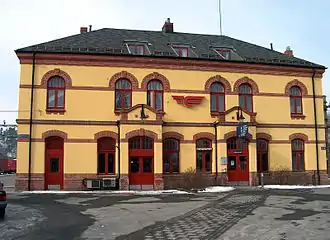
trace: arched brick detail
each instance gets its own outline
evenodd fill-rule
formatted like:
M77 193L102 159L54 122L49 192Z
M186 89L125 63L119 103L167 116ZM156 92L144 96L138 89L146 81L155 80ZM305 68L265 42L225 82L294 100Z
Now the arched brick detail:
M307 88L303 83L296 79L293 80L288 83L287 84L285 88L285 93L288 97L290 95L290 91L291 87L296 86L298 86L300 88L302 95L303 96L304 96L308 95L308 91Z
M65 82L65 87L67 88L71 88L72 86L72 81L70 76L69 75L69 74L62 70L56 68L56 69L48 71L46 74L45 73L41 80L41 87L43 88L47 88L47 83L49 79L55 76L58 76L62 78Z
M215 140L215 135L213 133L205 132L202 132L198 133L194 135L193 136L193 141L195 142L199 139L205 138L210 140L213 141Z
M224 87L225 93L230 93L231 91L231 86L228 80L224 78L219 75L215 75L217 76L214 76L208 79L205 84L205 91L209 93L210 92L210 88L213 83L217 82L221 83Z
M268 141L271 141L272 140L272 136L270 134L264 133L256 133L256 138L259 139L264 139Z
M237 137L237 135L236 131L232 131L230 132L229 132L225 134L224 135L224 140L226 141L231 138L236 137ZM249 132L248 135L247 139L250 141L252 140L252 136Z
M169 91L170 89L170 83L168 79L163 75L157 72L154 72L150 74L146 75L142 81L141 88L141 89L146 91L147 89L148 82L151 80L157 80L161 81L161 82L163 86L164 91Z
M173 138L181 141L184 140L184 136L181 134L177 132L166 132L162 134L163 141L164 140L169 138Z
M291 134L289 137L290 142L291 141L295 139L300 139L304 141L304 142L308 142L308 136L306 134L300 133L293 133L295 134Z
M42 135L42 139L44 140L49 137L60 137L64 139L64 141L66 141L68 137L67 133L63 132L59 130L49 130L45 132Z
M136 77L132 74L126 71L122 71L113 75L110 79L109 84L110 90L115 90L115 84L117 80L122 79L128 79L131 83L132 89L133 91L138 89L138 81Z
M117 142L118 134L116 132L110 131L102 131L94 134L94 139L97 140L103 137L110 137L116 140Z
M255 81L248 77L244 77L239 79L235 82L234 86L233 91L235 94L238 94L238 90L240 85L243 84L248 84L250 85L252 89L253 95L255 95L259 93L259 89L258 86Z
M143 129L142 128L140 129L131 131L125 134L125 140L127 140L127 141L132 138L134 137L141 136L146 136L151 138L155 141L158 141L158 135L154 132L149 130Z

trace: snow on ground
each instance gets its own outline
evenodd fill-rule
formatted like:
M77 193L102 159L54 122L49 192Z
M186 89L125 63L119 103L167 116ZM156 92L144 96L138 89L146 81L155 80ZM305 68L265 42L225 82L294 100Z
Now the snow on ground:
M214 186L210 187L204 189L206 190L201 190L197 192L207 192L211 193L222 192L226 192L234 190L234 188L233 187L219 186Z
M311 185L307 186L299 185L266 185L265 184L264 189L289 189L287 190L294 189L315 189L326 188L330 188L330 185L316 185L318 186Z
M47 190L45 191L24 191L20 193L25 194L87 194L123 194L142 195L152 195L171 194L191 194L189 193L184 191L174 190L168 190L148 191L134 191L126 190L128 191L123 190L115 191L59 191Z

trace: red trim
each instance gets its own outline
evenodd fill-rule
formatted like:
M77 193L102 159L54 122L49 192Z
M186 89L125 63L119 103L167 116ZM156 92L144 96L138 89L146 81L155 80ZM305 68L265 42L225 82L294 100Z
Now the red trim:
M253 93L239 93L238 95L239 99L238 98L239 104L240 105L240 97L242 96L244 100L243 101L244 106L240 106L243 110L250 112L253 112ZM247 100L247 96L248 97L250 96L251 98L251 111L248 110ZM240 88L242 85L246 85L250 87L251 91L252 92L252 88L250 84L244 83L239 86Z
M212 173L212 167L213 163L212 158L212 150L198 150L197 146L197 142L201 140L205 140L209 141L209 147L213 148L212 147L212 140L208 138L200 138L198 139L197 139L195 144L196 146L196 170L197 168L197 156L198 152L201 152L202 154L202 173ZM206 153L209 153L210 155L210 171L206 171L206 161L205 157Z
M256 170L259 172L264 172L263 167L262 155L265 153L267 154L267 160L268 164L267 166L267 170L264 171L268 171L269 167L269 162L268 145L268 140L262 138L258 138L260 139L257 139L257 162L259 162L259 169ZM258 141L260 141L258 140L265 141L266 147L266 149L261 149L258 147L259 145ZM257 166L258 168L258 165Z
M225 59L229 59L230 59L231 55L231 51L226 49L215 49L215 51ZM228 58L225 57L224 54L224 53L228 53Z
M51 77L47 82L47 97L46 101L47 101L46 105L47 107L47 111L57 111L55 110L63 111L65 108L65 98L66 92L65 85L65 81L62 77L61 79L63 82L64 87L50 87L49 85L49 81L53 79ZM53 107L49 106L49 92L50 90L54 90L55 91L54 94L55 102ZM63 106L58 106L58 97L59 99L58 92L59 90L63 90Z
M159 111L163 111L164 109L164 90L152 90L148 90L148 86L147 88L147 98L148 100L148 95L153 92L154 94L153 93L153 97L154 98L150 99L151 103L151 105L155 105L154 106L153 108ZM156 99L156 95L157 93L161 93L162 97L162 105L161 109L157 109ZM162 82L156 79L154 80L152 80L148 82L147 87L152 81L156 81L160 83L162 87L162 89L164 89ZM151 107L150 104L149 106Z
M168 138L163 140L163 173L166 174L179 174L180 172L180 140L173 138ZM178 150L165 150L164 147L164 142L169 140L172 140L177 142L178 146ZM170 172L165 172L164 169L164 163L165 153L168 153L169 155ZM177 172L173 172L173 162L172 157L173 153L177 153L178 159L178 170Z
M132 106L132 82L128 79L119 79L115 82L115 86L116 86L116 84L118 81L125 80L129 81L130 85L130 89L124 89L118 88L118 89L115 87L115 93L114 99L115 101L114 106L115 104L115 110L130 109ZM116 103L116 98L117 92L120 92L122 95L121 104L121 108L117 108ZM125 93L126 93L129 92L130 96L130 103L129 107L125 108Z
M295 161L296 165L296 169L292 169L292 171L297 172L304 172L305 170L305 159L304 152L305 146L304 148L305 143L304 140L300 139L293 139L291 142L291 147L292 153L291 157L293 158L293 153L297 154L296 155L296 159L295 159L291 161ZM294 140L295 141L301 141L302 145L302 149L294 150L292 148ZM304 162L304 166L303 170L300 170L300 160L299 158L302 154Z
M129 49L130 53L134 55L141 55L139 54L138 53L138 47L143 47L143 55L146 55L146 46L143 44L127 44ZM134 53L131 52L131 48L129 47L133 47L134 49Z
M178 56L183 57L187 57L189 56L189 52L187 47L179 47L175 46L173 47L178 55ZM183 52L186 51L186 56L183 56Z
M300 92L300 96L294 96L290 95L290 113L293 114L297 114L301 115L303 114L303 110L302 97L301 88L297 86L294 86L290 88L290 90L294 87L298 88ZM291 109L291 102L292 98L294 101L294 107L295 108ZM298 112L298 108L299 104L297 104L298 100L300 100L300 106L301 110L302 111Z
M224 112L226 111L225 98L225 93L223 92L214 92L210 91L210 104L211 112ZM215 96L216 98L216 107L215 111L212 111L212 96ZM220 95L221 96L223 96L223 111L220 111L219 104ZM221 84L224 89L224 86L220 83L218 84Z

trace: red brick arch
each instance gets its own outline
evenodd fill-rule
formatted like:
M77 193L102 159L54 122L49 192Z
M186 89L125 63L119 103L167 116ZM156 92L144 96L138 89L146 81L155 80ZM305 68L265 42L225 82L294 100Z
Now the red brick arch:
M162 134L163 141L164 140L169 138L173 138L181 141L184 140L184 136L181 134L177 132L166 132Z
M110 90L115 90L115 85L117 80L122 79L128 79L131 83L132 89L133 91L138 89L138 81L136 77L132 74L126 71L122 71L113 75L110 79L109 84Z
M159 80L162 84L165 92L166 91L170 91L170 83L168 79L163 75L157 72L154 72L150 74L146 75L142 81L141 88L141 89L146 91L147 89L148 82L152 80Z
M102 131L94 134L94 139L97 140L103 137L110 137L116 140L117 140L118 136L119 135L115 132L111 131Z
M199 133L195 133L197 134L193 135L193 141L195 142L199 139L205 138L210 140L213 141L214 141L215 137L216 136L212 133L206 132L201 132Z
M228 80L224 78L219 75L215 75L217 76L214 76L208 79L205 84L205 90L208 94L210 92L210 88L212 84L216 82L221 83L224 87L225 93L230 93L231 91L231 86Z
M296 79L295 79L291 81L285 86L285 95L289 96L290 95L290 91L291 87L296 86L300 88L302 95L303 96L304 96L308 95L308 91L306 86L303 83Z
M236 94L238 94L238 90L240 85L245 84L249 84L251 86L253 95L255 95L259 93L259 89L258 86L255 81L250 78L245 76L246 77L241 78L236 81L234 85L233 92Z
M132 138L135 137L142 136L146 136L151 138L155 141L158 141L158 137L157 133L156 133L152 131L141 128L141 129L131 131L125 134L125 140L127 140L127 141Z
M65 142L68 138L67 132L66 134L65 132L58 130L49 130L45 132L42 135L42 139L44 140L48 138L49 137L60 137L64 139Z
M41 87L43 88L47 88L47 83L50 78L57 76L61 77L65 82L65 87L67 88L71 88L72 86L72 82L71 78L68 73L67 73L64 71L57 68L56 68L53 70L48 71L46 74L45 73L41 80Z
M271 141L272 140L272 136L270 134L266 133L256 133L256 138L259 139L264 139L268 141Z
M232 132L225 133L224 136L224 140L226 141L231 138L236 137L237 137L237 135L236 131L230 131ZM248 135L247 139L250 141L252 140L252 136L249 132Z
M300 133L293 133L295 134L291 134L289 137L290 142L291 141L295 139L300 139L304 141L304 142L308 142L308 136L306 134Z

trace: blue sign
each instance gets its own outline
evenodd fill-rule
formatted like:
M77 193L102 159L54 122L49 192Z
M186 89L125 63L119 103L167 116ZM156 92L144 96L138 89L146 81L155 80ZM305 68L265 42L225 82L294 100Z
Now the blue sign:
M248 137L248 123L239 123L237 127L237 132L236 130L237 136L237 137L241 138Z
M28 139L30 135L28 134L18 134L18 138L21 139Z

